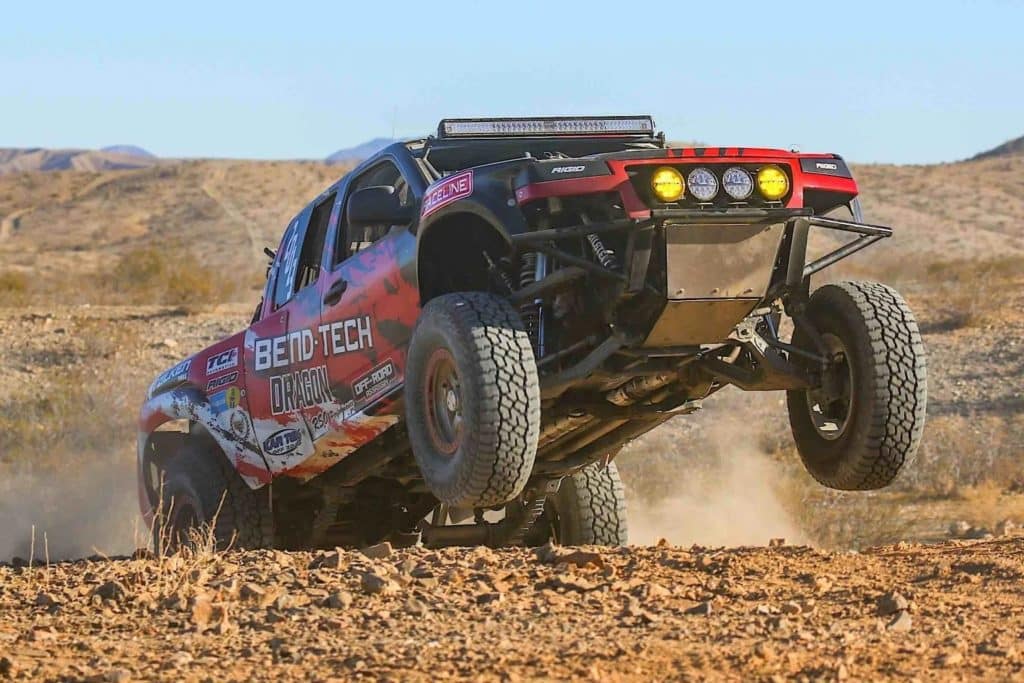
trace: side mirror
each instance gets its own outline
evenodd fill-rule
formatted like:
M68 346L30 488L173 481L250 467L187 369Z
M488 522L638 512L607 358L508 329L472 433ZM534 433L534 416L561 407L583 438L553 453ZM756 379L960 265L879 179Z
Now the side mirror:
M346 213L347 225L354 227L360 227L370 225L402 225L410 223L413 217L413 208L409 206L403 206L394 186L367 186L354 192L348 199Z

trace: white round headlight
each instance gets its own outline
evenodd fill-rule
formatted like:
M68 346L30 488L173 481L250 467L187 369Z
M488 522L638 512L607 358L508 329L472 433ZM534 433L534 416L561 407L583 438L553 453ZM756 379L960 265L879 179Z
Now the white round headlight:
M737 167L730 167L723 173L723 186L727 194L734 199L739 200L743 200L747 198L752 194L753 188L753 180L751 175L744 169Z
M692 170L689 174L687 180L687 185L692 196L701 202L709 202L717 195L719 187L718 178L707 168L699 167Z

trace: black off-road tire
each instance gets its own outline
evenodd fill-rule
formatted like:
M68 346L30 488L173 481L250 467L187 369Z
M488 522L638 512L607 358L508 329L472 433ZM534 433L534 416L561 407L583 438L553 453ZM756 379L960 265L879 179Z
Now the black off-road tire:
M830 284L817 289L810 298L807 314L810 323L818 332L838 338L844 346L852 384L848 422L840 435L831 439L824 438L815 426L808 408L807 392L802 390L787 391L787 403L791 426L798 451L807 470L818 482L830 488L844 490L872 490L888 485L915 454L924 428L926 405L926 353L916 321L905 301L894 289L878 283L854 281ZM809 337L798 327L792 338L797 347L814 349Z
M541 545L549 540L562 545L583 545L620 546L628 543L628 527L624 488L615 463L609 463L606 467L601 463L594 463L573 475L565 477L561 482L558 492L547 500L545 510L528 539L530 545Z
M189 527L203 534L212 528L216 549L253 549L274 547L274 526L266 490L251 490L217 446L198 441L189 442L179 454L168 460L163 473L162 503L153 530L155 552L171 551L178 546L191 543ZM188 519L190 509L193 520Z
M409 436L414 456L429 489L443 503L458 508L479 508L503 504L519 495L527 483L535 460L540 423L540 394L533 349L518 312L504 299L485 293L452 293L432 299L421 312L410 343L406 372L405 406ZM457 372L460 400L459 426L450 440L439 437L427 384L435 362L445 362Z

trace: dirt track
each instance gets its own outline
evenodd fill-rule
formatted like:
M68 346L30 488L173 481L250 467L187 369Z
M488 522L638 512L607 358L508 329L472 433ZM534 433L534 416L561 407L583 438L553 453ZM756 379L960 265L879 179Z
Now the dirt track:
M1024 538L924 546L902 544L862 554L828 553L800 547L713 549L662 546L589 552L569 550L402 550L371 559L356 551L314 554L267 551L201 557L66 563L47 568L0 568L0 673L17 678L76 680L319 680L548 679L631 680L804 678L818 680L920 677L1005 679L1023 675L1024 602L1021 598Z

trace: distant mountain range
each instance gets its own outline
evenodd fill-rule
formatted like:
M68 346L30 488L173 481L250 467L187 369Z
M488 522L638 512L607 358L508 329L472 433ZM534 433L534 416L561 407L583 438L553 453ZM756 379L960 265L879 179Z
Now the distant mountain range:
M1024 154L1024 135L1023 136L1010 140L996 147L973 156L972 160L984 159L998 157L1020 155Z
M368 158L385 147L396 141L390 138L376 138L353 147L341 149L327 156L325 160L327 164L335 164L360 162Z
M0 175L21 172L71 170L96 171L145 168L161 162L154 154L138 146L127 144L106 146L98 150L27 148L0 148ZM325 158L324 162L330 165L354 165L368 158L397 140L380 137L351 147L340 149ZM1024 135L973 156L971 160L1024 155Z
M71 170L96 171L143 168L156 164L159 160L153 154L139 147L128 145L117 145L97 150L26 148L0 148L0 174L34 171L48 171Z

